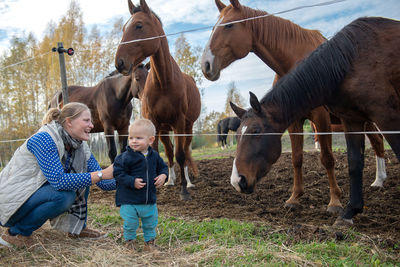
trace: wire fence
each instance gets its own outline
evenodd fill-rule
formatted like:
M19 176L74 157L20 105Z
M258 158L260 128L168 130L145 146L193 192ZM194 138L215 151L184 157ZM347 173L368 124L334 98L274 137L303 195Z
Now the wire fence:
M95 158L104 165L111 164L108 155L108 146L106 141L106 137L104 133L92 133L88 143ZM0 141L0 168L3 168L7 164L18 147L24 143L25 139ZM192 150L198 149L205 150L220 147L222 145L216 141L218 134L194 134L192 141ZM346 150L346 143L344 133L338 132L333 133L320 133L321 135L332 134L332 149L344 151ZM303 133L304 137L304 151L316 151L314 139L314 133L307 132ZM286 133L281 137L282 145L282 152L291 152L291 147L290 136ZM227 142L228 146L236 146L236 133L230 132L227 136ZM118 155L120 152L120 147L118 141L118 136L116 133L115 139ZM163 145L159 141L159 150L162 154L164 152ZM370 148L371 146L367 137L366 140L366 148ZM385 143L385 147L389 148L388 144ZM174 137L171 133L170 138Z

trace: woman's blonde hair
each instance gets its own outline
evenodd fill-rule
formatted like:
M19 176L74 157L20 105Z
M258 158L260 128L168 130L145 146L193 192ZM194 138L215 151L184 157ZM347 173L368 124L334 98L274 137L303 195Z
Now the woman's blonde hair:
M47 124L53 121L53 120L57 120L63 126L67 118L73 119L73 118L77 117L84 111L89 109L88 106L82 103L78 102L71 102L65 105L64 105L62 109L61 110L57 108L50 108L45 115L42 121L42 125Z

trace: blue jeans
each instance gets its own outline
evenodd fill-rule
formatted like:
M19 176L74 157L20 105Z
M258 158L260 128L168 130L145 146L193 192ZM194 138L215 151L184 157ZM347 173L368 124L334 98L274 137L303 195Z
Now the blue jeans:
M123 234L126 241L136 239L136 232L139 226L139 218L141 218L143 234L144 234L144 241L147 242L155 239L156 235L156 229L158 222L158 210L156 204L146 204L141 205L121 205L120 210L120 215L124 221L123 226L124 232Z
M48 219L52 219L65 212L71 207L76 197L76 191L57 191L47 182L37 190L12 216L4 226L9 228L10 234L15 235L17 234L25 236L30 236L32 232L40 228ZM86 190L86 201L90 190Z

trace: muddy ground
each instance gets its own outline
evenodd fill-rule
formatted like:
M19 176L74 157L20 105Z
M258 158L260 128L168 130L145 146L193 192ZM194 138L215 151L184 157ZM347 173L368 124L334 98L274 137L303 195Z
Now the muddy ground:
M216 218L226 218L263 223L272 226L271 231L282 231L293 235L293 240L324 240L332 238L342 239L347 237L331 227L337 217L325 212L329 201L329 188L326 172L319 160L319 155L318 151L304 152L304 162L303 166L305 186L305 193L301 200L301 208L294 211L284 208L284 203L289 197L291 192L293 176L290 153L283 153L266 178L262 179L253 194L249 195L237 193L230 184L230 176L233 157L197 161L200 177L194 180L195 188L190 189L193 200L186 202L181 201L179 197L179 186L169 187L163 187L159 192L158 201L159 213L194 220L200 220ZM374 181L375 175L375 156L371 150L367 150L366 154L364 174L364 213L356 216L354 220L354 229L369 242L382 248L391 248L399 251L400 241L400 182L399 175L400 165L391 151L386 151L386 160L388 177L384 184L384 189L375 189L369 186ZM335 168L338 183L343 191L342 201L344 207L348 200L349 184L346 153L335 152L336 164ZM92 199L100 198L112 202L115 193L96 190L92 195Z

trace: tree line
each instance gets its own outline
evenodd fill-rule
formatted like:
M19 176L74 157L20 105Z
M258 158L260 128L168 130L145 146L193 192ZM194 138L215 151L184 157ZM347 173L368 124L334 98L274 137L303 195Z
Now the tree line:
M69 8L57 23L50 21L47 26L43 37L39 41L32 33L24 34L19 37L13 37L10 43L9 50L0 55L0 140L10 140L26 138L32 134L40 127L43 116L47 110L48 104L54 94L61 89L60 71L58 53L50 51L53 47L57 47L57 42L62 42L65 48L73 47L76 53L71 57L65 55L68 85L92 86L96 84L114 70L114 57L118 44L121 39L123 23L122 18L116 19L113 23L111 30L101 33L97 26L87 29L84 24L82 12L79 5L76 1L71 1ZM183 71L193 77L203 97L205 90L201 88L203 77L200 66L201 47L191 47L183 34L175 41L175 59ZM233 81L228 89L224 112L212 112L206 115L206 107L202 106L202 112L194 128L194 133L216 133L216 123L222 118L233 115L229 105L230 100L243 106L244 102ZM139 102L134 102L134 116L139 116ZM194 140L194 143L208 143L207 137L202 140Z

